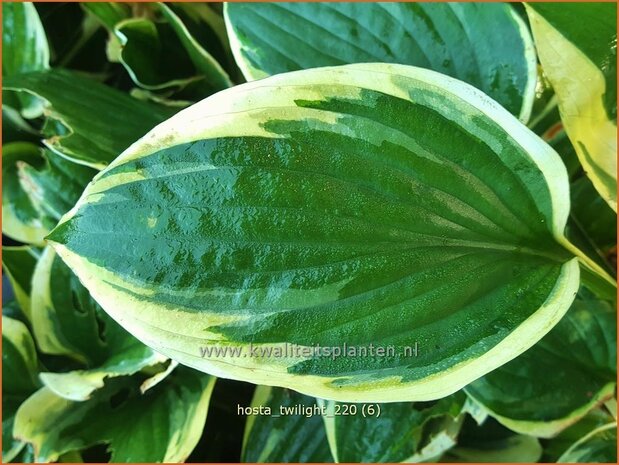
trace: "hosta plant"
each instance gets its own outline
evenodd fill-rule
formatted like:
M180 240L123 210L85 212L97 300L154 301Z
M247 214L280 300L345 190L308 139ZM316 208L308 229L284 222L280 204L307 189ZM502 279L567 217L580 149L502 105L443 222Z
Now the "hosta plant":
M3 10L3 427L3 461L210 462L616 462L616 4L400 3L3 3Z

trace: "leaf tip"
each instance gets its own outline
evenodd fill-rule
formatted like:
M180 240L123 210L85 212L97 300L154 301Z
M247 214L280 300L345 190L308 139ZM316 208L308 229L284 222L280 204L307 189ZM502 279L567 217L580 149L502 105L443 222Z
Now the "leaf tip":
M45 242L53 247L57 245L65 245L68 241L67 233L69 228L68 226L68 222L64 222L58 224L48 235L44 237Z

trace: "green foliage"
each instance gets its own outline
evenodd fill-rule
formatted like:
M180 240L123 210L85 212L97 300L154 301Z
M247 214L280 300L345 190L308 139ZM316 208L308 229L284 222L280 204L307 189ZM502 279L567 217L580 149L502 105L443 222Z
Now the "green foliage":
M2 462L616 462L616 29L614 4L338 3L4 3L3 8L2 270L10 291L3 303Z

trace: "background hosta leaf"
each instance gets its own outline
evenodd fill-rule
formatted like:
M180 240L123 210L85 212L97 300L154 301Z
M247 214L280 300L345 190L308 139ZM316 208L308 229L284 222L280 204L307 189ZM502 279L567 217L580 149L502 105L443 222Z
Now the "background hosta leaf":
M31 281L35 266L39 256L39 251L33 247L25 246L2 246L2 268L9 280L13 292L21 310L27 320L31 320Z
M59 259L51 248L46 248L37 264L33 278L32 316L34 334L41 351L50 354L70 356L84 363L87 369L72 371L65 373L43 373L41 377L44 383L57 394L72 400L86 400L95 389L102 387L105 378L133 374L146 366L161 362L166 359L140 342L122 328L101 309L67 266Z
M616 376L616 314L613 303L598 299L583 287L566 315L553 330L531 349L512 361L466 387L466 392L483 405L503 424L514 431L544 437L551 437L583 416L596 405L613 396Z
M226 72L213 56L208 52L200 42L198 38L205 39L194 34L198 34L203 26L198 24L187 14L187 10L179 7L176 10L173 4L169 5L160 4L161 11L176 33L180 41L187 52L190 59L196 68L204 77L207 83L217 90L223 89L231 86L232 82ZM190 30L188 26L194 24L193 30Z
M590 257L611 274L616 275L617 215L595 189L589 178L584 175L571 183L571 209L570 218L566 232L567 237Z
M85 187L96 174L96 169L74 163L47 149L44 153L45 165L39 168L31 165L26 161L18 162L18 175L22 188L28 195L32 204L38 212L46 228L52 229L60 218L75 204Z
M2 146L2 232L9 237L23 243L42 244L44 236L50 231L44 227L38 212L27 193L20 183L18 172L19 163L28 163L32 166L41 166L44 162L40 149L37 145L27 142L13 142Z
M538 439L534 437L515 433L505 428L490 419L479 426L470 421L465 422L458 439L458 445L449 451L440 458L440 462L453 463L469 462L476 463L534 463L539 461L542 455L542 448Z
M149 89L159 89L184 87L198 80L204 86L204 81L198 74L189 56L178 39L170 24L145 18L132 18L116 25L114 31L121 45L120 58L135 82L142 87Z
M440 455L455 444L455 438L460 426L465 396L461 393L443 398L431 405L423 403L386 403L379 406L375 404L346 404L330 401L325 404L328 413L324 418L331 449L336 461L346 463L354 462L371 463L418 462L431 459Z
M23 74L18 77L10 77L3 80L4 89L24 91L40 96L48 102L47 110L49 118L59 120L68 129L68 134L57 135L46 140L46 145L52 150L76 162L98 168L102 168L111 161L121 152L155 125L173 114L174 110L137 100L124 93L76 73L65 70L58 69L41 72Z
M31 445L26 444L21 450L14 458L12 461L14 463L35 463L35 456L34 451Z
M592 411L574 424L564 430L556 436L548 440L544 440L544 450L541 462L557 462L560 456L565 452L573 445L592 431L600 427L615 422L610 414L601 408Z
M211 373L267 385L283 385L318 397L350 401L430 400L446 396L525 351L551 329L569 308L578 287L579 269L562 234L568 213L567 175L558 155L500 106L470 86L431 71L399 65L363 64L288 73L241 86L218 94L178 114L137 142L91 183L77 205L48 238L103 308L142 341L180 362ZM310 353L313 346L342 348L344 342L350 347L393 346L392 352L369 356L336 357ZM242 357L202 350L217 345L247 350L258 345L263 355ZM282 352L289 343L304 353Z
M232 48L239 66L248 80L288 71L352 63L379 62L409 64L431 69L464 80L485 92L523 120L527 120L531 110L536 77L536 60L530 35L523 23L508 4L444 3L285 3L273 2L269 3L226 3L225 11Z
M2 141L3 145L12 142L37 142L39 138L37 133L24 119L15 108L11 108L5 100L5 105L2 105Z
M179 91L186 96L202 98L218 90L229 87L232 83L226 71L211 52L215 53L219 59L224 58L221 48L221 40L213 29L211 17L213 13L205 18L204 11L212 11L207 5L181 6L158 3L131 7L109 3L101 3L92 5L85 4L84 8L94 15L111 33L107 49L110 60L119 61L123 64L134 82L142 88L170 92ZM223 19L219 19L223 28Z
M6 463L12 460L22 449L24 444L12 436L15 414L20 404L39 387L40 383L37 378L38 366L36 351L32 338L26 326L21 322L2 315L2 376L3 380L2 387L2 461Z
M130 6L124 3L108 2L87 2L80 5L84 10L90 13L100 21L108 30L112 30L116 24L123 20L128 19L131 15L131 10Z
M557 461L561 463L617 463L617 423L607 425L603 426L593 431L577 442L564 453Z
M57 396L47 388L42 388L20 407L15 422L15 434L21 439L34 445L39 462L55 461L63 453L106 442L111 453L110 462L182 462L188 457L201 435L215 378L187 368L178 368L166 380L144 394L140 394L129 377L114 380L93 395L92 399L82 402L76 402ZM86 417L93 421L84 421Z
M617 166L617 128L616 51L617 29L616 23L617 7L615 3L594 3L561 4L543 3L529 3L527 9L541 64L557 95L563 124L575 148L583 167L599 192L616 212L617 206L616 178Z
M245 428L241 461L246 462L289 463L293 462L306 463L333 463L333 458L330 453L322 417L314 411L317 404L315 399L290 390L265 386L257 386L250 407L258 409L262 408L265 413L270 408L270 414L261 414L248 416ZM306 417L306 412L314 413Z
M550 91L553 96L546 107L540 111L530 125L533 130L551 145L559 154L567 168L570 181L571 210L566 230L566 235L570 241L580 248L586 255L592 259L608 273L616 276L616 267L612 259L612 252L616 245L617 219L616 213L599 194L585 173L574 148L561 123L556 96Z
M49 44L52 68L60 67L92 73L106 74L110 72L110 64L106 60L106 31L100 27L96 20L85 13L78 2L34 2L45 29Z
M2 19L3 23L2 38L2 77L16 75L26 72L42 70L49 67L49 49L45 32L33 3L25 2L2 2ZM43 110L43 103L38 97L30 95L19 95L18 99L21 112L27 117L31 118L39 116Z

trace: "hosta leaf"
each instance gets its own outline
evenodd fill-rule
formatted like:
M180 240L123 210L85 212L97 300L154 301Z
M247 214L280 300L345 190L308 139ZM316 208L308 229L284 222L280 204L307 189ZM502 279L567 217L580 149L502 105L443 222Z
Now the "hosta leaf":
M325 407L328 414L324 417L331 450L337 462L350 463L379 463L418 462L431 459L440 455L455 444L455 438L460 426L465 397L462 393L443 398L432 405L421 403L348 404L327 401Z
M531 128L552 146L559 154L566 166L571 183L570 189L571 209L566 232L567 238L609 273L616 274L614 267L609 262L607 254L616 243L616 214L596 190L589 179L583 174L583 168L578 159L576 152L563 127L559 113L556 96L554 96L544 111L545 115Z
M544 451L542 459L543 462L557 462L560 456L579 440L595 429L610 423L614 422L613 418L602 409L597 409L590 412L584 417L574 424L564 430L558 435L549 440L544 441Z
M464 80L487 93L515 115L526 121L531 111L536 78L536 61L531 38L526 26L508 4L447 3L443 4L418 2L390 3L273 3L226 3L225 13L233 51L238 64L247 79L251 80L287 71L352 63L380 62L408 64L431 69Z
M617 215L608 206L604 204L602 199L593 188L589 178L583 177L572 184L572 198L573 214L577 219L596 246L603 251L606 251L617 244Z
M149 378L142 382L140 386L140 392L144 393L158 384L170 375L178 366L178 362L173 361L169 360L168 366L163 370L157 372Z
M542 454L542 448L538 439L530 436L517 434L502 427L494 421L489 420L479 426L470 421L465 422L458 439L458 446L449 451L441 457L440 462L453 463L469 462L476 463L533 463L538 462Z
M170 7L162 3L154 9L161 13L165 21L139 17L125 20L115 25L113 30L121 45L120 59L136 84L148 89L163 89L173 87L185 87L193 82L203 96L228 87L232 84L227 74L218 62L203 46L188 28L182 18Z
M578 238L584 251L588 251L588 255L596 258L599 263L616 273L615 267L610 263L609 256L612 250L617 246L617 215L600 196L587 176L582 176L571 184L571 198L572 208L567 233L568 237Z
M217 375L269 385L282 385L317 397L349 401L430 400L446 396L518 355L546 334L569 308L578 287L579 267L563 234L569 203L567 175L558 155L493 100L466 84L428 70L399 65L361 64L283 74L226 90L178 114L137 142L89 185L80 201L48 238L102 307L139 339L179 362ZM345 344L359 348L356 356L333 356L331 349ZM245 350L245 356L202 350L216 345ZM369 345L381 345L385 351L371 355ZM318 344L330 352L311 352Z
M22 117L16 109L8 105L2 105L2 143L7 144L11 142L30 142L37 143L40 138L38 134ZM4 99L4 95L11 95L9 94L3 94L3 101Z
M23 314L28 320L31 320L31 283L33 274L39 255L39 251L33 247L25 246L2 246L2 267L11 284L12 289L16 299Z
M44 236L49 233L49 229L45 228L41 220L40 215L20 183L18 172L19 163L25 162L35 166L41 166L44 162L40 149L37 145L26 142L13 142L2 146L2 232L11 238L24 243L37 244L42 244Z
M234 62L223 16L223 3L217 4L218 3L181 2L179 3L168 3L167 5L183 18L185 23L190 31L194 36L200 37L199 41L224 67L230 73L236 77L242 78L238 72L238 68Z
M12 461L14 463L35 463L35 458L34 451L31 445L26 444L17 455L16 455ZM73 462L76 463L78 462Z
M88 182L93 178L97 171L89 167L77 164L64 158L57 154L48 150L44 152L45 166L38 168L25 161L18 162L18 175L22 188L28 195L32 204L38 212L45 227L51 230L62 216L75 204Z
M524 435L514 435L508 438L488 444L482 444L476 448L470 447L457 447L448 452L443 461L449 463L515 463L534 463L538 461L542 453L542 449L537 439L533 437Z
M18 411L15 423L15 435L34 445L38 462L54 461L64 453L102 443L109 444L108 448L111 452L111 462L181 462L186 459L198 441L201 435L215 378L186 368L179 368L155 388L141 395L131 377L118 379L96 392L92 399L82 402L74 402L58 396L47 388L42 388L27 400Z
M26 326L21 322L2 315L2 376L3 380L2 387L2 459L3 463L13 460L23 447L23 443L13 437L13 426L16 412L21 403L33 392L38 388L40 384L37 378L38 366L36 351L32 338Z
M298 393L290 390L265 386L257 386L251 405L255 409L263 409L264 414L256 414L248 416L245 429L241 459L242 462L275 463L333 463L333 458L330 453L322 417L317 408L316 399Z
M566 133L560 118L556 96L549 102L549 107L543 111L549 112L535 125L529 127L559 153L567 169L570 180L578 178L582 171L582 167L579 161L574 148Z
M119 349L99 366L85 370L75 370L61 373L45 372L39 374L43 384L55 394L69 400L84 401L90 398L95 391L103 387L106 379L133 374L145 367L163 362L166 358L154 353L147 347L137 341L133 344Z
M105 50L107 34L99 25L95 19L85 13L78 2L55 2L51 3L34 2L46 32L50 48L52 68L65 68L93 73L110 73L109 64L106 60Z
M56 136L46 140L46 145L52 150L76 162L98 168L102 168L133 142L158 123L174 113L172 109L143 102L133 98L126 94L74 72L58 70L30 73L4 79L2 88L24 91L40 96L48 102L47 112L49 117L59 120L69 129L69 134Z
M33 279L32 313L34 334L41 351L50 354L70 356L84 363L88 369L61 373L43 373L41 377L44 383L57 394L72 400L83 400L88 398L93 391L103 386L105 378L133 374L146 366L161 362L166 358L156 353L129 334L104 312L92 298L68 267L59 259L51 248L46 248L37 264Z
M44 29L33 3L25 2L2 2L2 73L3 77L17 75L26 72L42 70L49 67L49 49ZM29 95L20 95L19 99L21 110L25 117L32 118L39 116L43 110L43 102L35 96Z
M80 4L82 8L96 17L108 30L112 30L118 23L130 17L131 13L129 5L123 3L109 2L85 2Z
M557 461L563 463L617 463L617 424L613 423L601 427L591 432L571 446Z
M616 212L617 206L616 176L617 168L617 129L616 52L617 30L616 26L617 6L613 3L573 3L569 4L529 3L527 9L541 64L557 95L563 124L575 148L582 165L598 191Z
M201 77L197 73L189 57L176 37L175 33L169 24L145 18L131 18L117 24L114 29L114 33L120 43L121 49L119 57L134 82L145 89L164 89L172 87L184 87L193 82L201 81Z
M226 72L218 62L206 49L195 34L200 32L200 26L195 26L191 32L189 25L193 22L191 17L185 14L186 9L181 9L175 10L173 5L167 5L161 2L159 5L163 15L176 33L180 41L183 45L196 69L204 76L206 80L213 88L219 90L229 87L233 84Z
M514 360L483 377L465 388L467 393L487 408L495 418L513 431L541 437L551 437L582 417L590 410L614 394L616 374L616 314L613 303L598 299L585 289L582 289L566 315L553 330L531 349Z

